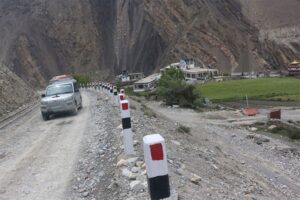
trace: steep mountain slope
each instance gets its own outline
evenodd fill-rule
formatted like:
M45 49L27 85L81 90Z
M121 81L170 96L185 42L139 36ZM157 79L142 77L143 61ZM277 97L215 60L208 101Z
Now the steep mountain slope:
M242 8L238 0L163 0L159 1L145 0L63 0L1 0L0 5L1 16L0 21L0 62L5 64L30 85L36 87L43 86L51 76L63 73L87 73L96 79L108 78L126 69L132 72L141 71L148 74L171 62L176 62L181 58L195 58L199 65L217 67L223 72L262 70L273 67L282 68L287 62L295 57L295 53L287 46L268 40L259 40L259 30L250 24L249 20L243 15Z
M7 113L12 111L18 108L27 103L33 102L31 101L38 98L37 97L33 90L28 87L20 78L13 73L6 67L2 65L0 65L0 119L6 115L7 115Z

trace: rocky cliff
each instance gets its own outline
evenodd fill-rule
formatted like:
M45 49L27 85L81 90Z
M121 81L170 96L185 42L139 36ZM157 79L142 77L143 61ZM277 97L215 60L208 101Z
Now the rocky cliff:
M43 86L51 76L64 73L88 73L96 79L108 78L126 69L132 72L137 72L141 71L148 74L171 62L176 62L181 58L195 58L199 65L219 68L222 72L263 70L267 68L281 68L289 61L296 57L295 51L287 45L268 39L260 40L260 31L245 13L245 4L240 4L240 0L118 0L24 0L1 0L0 5L1 14L0 19L0 62L3 63L33 87Z
M21 107L25 104L28 104L37 99L37 96L32 89L30 89L26 83L12 72L6 67L2 65L0 65L0 120L1 122L1 118L5 117L12 111L17 109Z

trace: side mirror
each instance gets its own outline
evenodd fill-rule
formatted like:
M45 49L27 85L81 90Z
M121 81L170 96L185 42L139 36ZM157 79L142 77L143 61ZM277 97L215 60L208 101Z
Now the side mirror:
M44 94L41 95L42 99L43 98L47 96Z

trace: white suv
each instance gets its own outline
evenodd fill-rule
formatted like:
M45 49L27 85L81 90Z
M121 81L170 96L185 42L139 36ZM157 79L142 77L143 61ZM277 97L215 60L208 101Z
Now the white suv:
M51 83L46 89L46 93L42 94L41 105L41 110L42 116L44 120L48 120L51 114L59 113L64 112L72 112L77 115L78 109L82 108L82 99L77 82L73 79L63 79L65 80L61 80Z

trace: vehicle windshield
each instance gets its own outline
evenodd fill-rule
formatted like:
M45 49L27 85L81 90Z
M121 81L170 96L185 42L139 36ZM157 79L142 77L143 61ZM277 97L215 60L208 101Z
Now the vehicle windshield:
M56 85L50 86L48 87L46 92L46 96L50 96L60 94L73 93L73 89L72 84L63 84L61 85Z

